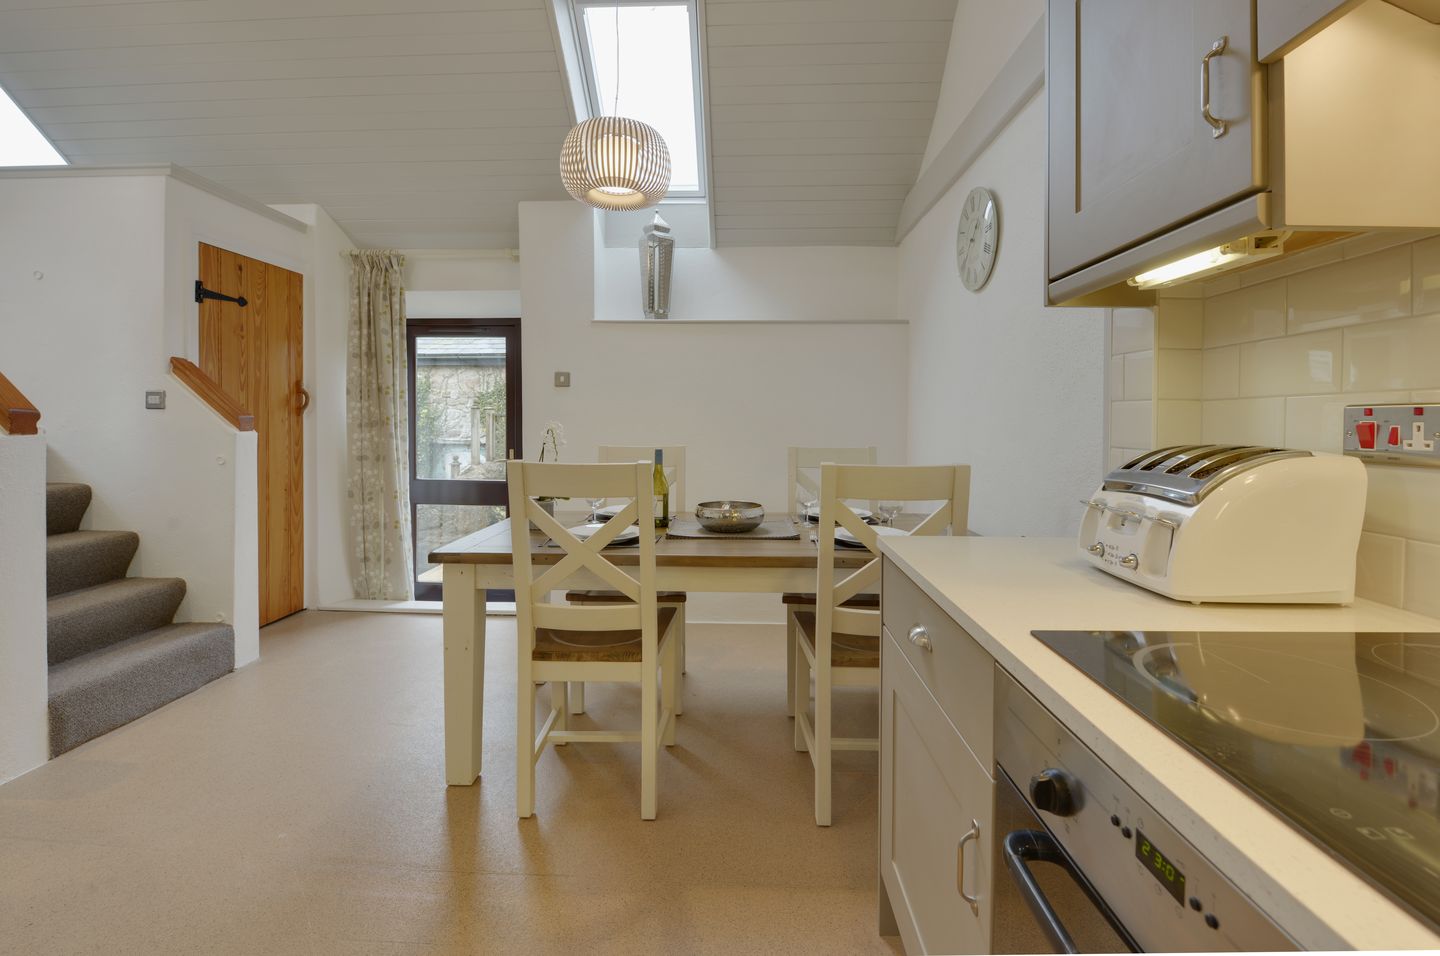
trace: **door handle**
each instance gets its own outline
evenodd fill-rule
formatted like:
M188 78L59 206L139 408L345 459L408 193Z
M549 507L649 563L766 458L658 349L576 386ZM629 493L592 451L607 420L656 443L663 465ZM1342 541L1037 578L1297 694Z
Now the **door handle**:
M1227 131L1227 122L1214 116L1211 110L1210 93L1210 63L1213 58L1224 53L1228 45L1228 36L1221 36L1202 57L1201 74L1201 116L1212 129L1212 138L1219 138Z
M959 894L970 906L973 911L978 913L979 903L979 894L971 895L965 892L965 845L979 838L980 826L977 820L972 819L971 827L961 838L957 846L957 890Z
M1027 866L1032 862L1044 862L1060 866L1082 891L1131 952L1140 952L1139 947L1112 911L1090 884L1075 868L1054 838L1044 829L1013 830L1002 840L1002 852L1007 868L1041 930L1055 950L1065 953L1079 953L1074 940Z
M305 389L303 385L297 386L301 402L299 412L302 414L307 410L311 402L311 397L309 392Z

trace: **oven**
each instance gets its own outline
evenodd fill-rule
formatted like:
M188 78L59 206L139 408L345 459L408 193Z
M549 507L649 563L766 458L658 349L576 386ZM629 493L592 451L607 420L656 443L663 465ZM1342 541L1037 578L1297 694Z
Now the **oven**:
M1297 946L1195 848L1016 681L1000 670L996 688L996 775L995 876L992 950L997 953L1156 951L1165 952L1264 951L1295 950Z

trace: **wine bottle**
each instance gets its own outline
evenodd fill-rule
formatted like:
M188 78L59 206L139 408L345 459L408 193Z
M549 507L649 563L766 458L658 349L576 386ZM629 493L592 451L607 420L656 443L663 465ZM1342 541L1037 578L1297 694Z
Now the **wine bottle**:
M654 524L656 529L668 529L670 509L670 491L663 465L663 452L660 448L654 451L653 490L653 502Z

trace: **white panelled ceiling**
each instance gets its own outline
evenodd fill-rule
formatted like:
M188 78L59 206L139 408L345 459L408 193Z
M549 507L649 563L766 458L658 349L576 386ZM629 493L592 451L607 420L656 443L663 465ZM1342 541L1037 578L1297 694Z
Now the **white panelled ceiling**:
M72 163L90 166L173 162L266 203L320 203L362 245L412 248L517 246L517 201L566 198L558 177L558 147L572 123L545 0L0 0L0 82ZM893 243L901 202L918 173L936 104L956 0L706 0L714 212L719 244Z
M949 43L956 0L707 0L706 9L715 231L718 245L893 244L901 205L918 174L932 125Z

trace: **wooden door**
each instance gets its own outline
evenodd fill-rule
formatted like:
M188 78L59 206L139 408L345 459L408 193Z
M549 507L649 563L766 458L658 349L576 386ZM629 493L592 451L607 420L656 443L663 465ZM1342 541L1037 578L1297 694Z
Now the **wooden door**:
M260 625L268 624L304 608L303 410L308 401L302 386L303 352L303 278L300 274L203 243L199 244L199 278L207 290L246 300L246 305L207 299L199 308L200 368L255 417L258 440L259 579Z
M1261 77L1254 50L1251 0L1050 0L1048 21L1049 191L1048 267L1052 280L1263 188ZM1227 125L1218 138L1202 114L1202 58L1222 36L1226 48L1208 61L1211 113Z

